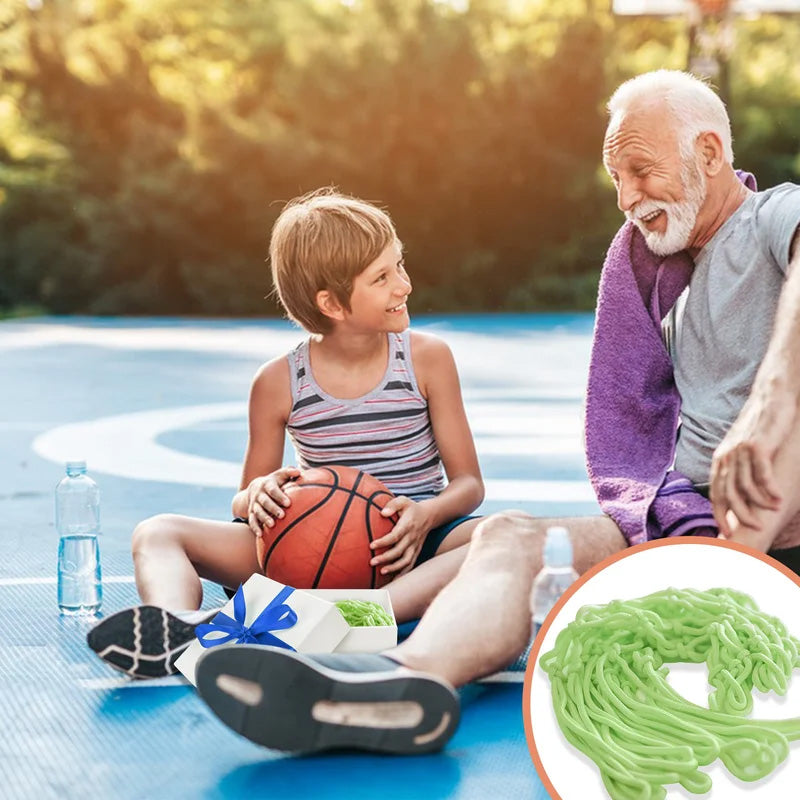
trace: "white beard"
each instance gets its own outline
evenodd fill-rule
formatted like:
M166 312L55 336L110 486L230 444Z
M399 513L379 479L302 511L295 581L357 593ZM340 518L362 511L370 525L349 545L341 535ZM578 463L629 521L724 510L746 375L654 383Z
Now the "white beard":
M706 181L705 176L693 161L683 160L681 178L685 196L683 201L670 203L645 200L626 213L626 217L634 222L642 233L649 249L658 256L667 256L683 250L688 246L691 234L695 226L698 214L706 196ZM640 219L657 210L664 211L667 221L666 229L663 233L648 230Z

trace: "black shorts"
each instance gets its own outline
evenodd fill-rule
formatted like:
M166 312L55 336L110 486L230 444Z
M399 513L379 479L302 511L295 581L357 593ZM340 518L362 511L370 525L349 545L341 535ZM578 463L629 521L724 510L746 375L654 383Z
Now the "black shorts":
M800 576L800 546L786 548L769 550L767 554ZM709 497L709 484L699 484L694 487L700 494L707 498Z
M462 516L431 530L427 535L418 555L415 565L416 566L432 558L446 537L457 527L467 521L480 518L476 516Z

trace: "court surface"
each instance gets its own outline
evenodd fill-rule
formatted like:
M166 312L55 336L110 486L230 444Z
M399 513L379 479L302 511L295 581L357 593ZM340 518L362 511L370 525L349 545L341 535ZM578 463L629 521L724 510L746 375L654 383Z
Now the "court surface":
M0 511L0 722L5 734L0 745L0 796L11 798L207 798L515 798L537 800L548 798L530 762L522 728L521 683L474 684L462 690L463 717L455 737L440 755L408 758L345 754L297 758L259 748L229 731L208 711L190 686L177 677L154 683L130 682L102 664L84 645L88 622L58 617L55 587L57 536L53 523L53 491L68 458L85 458L102 491L102 557L105 613L136 602L129 548L130 531L141 518L166 511L226 520L246 440L246 400L251 378L259 364L290 349L301 334L284 322L40 318L0 322ZM441 334L454 350L487 487L483 513L514 507L539 515L588 514L598 510L584 472L581 444L581 407L592 325L592 315L490 315L416 318L413 327ZM224 601L218 589L208 586L203 606L212 607Z

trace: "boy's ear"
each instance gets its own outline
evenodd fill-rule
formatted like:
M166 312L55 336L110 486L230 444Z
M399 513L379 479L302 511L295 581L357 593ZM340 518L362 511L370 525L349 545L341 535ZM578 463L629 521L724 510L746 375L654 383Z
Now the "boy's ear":
M330 318L338 321L342 321L344 317L344 310L340 303L334 294L328 290L319 290L316 295L316 302L317 306L323 315Z

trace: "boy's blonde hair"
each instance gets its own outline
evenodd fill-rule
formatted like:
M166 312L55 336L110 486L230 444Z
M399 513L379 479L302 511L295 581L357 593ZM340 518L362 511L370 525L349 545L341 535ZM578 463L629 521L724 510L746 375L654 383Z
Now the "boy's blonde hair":
M294 199L286 205L273 226L270 247L270 258L273 282L281 302L290 318L311 333L322 334L330 332L333 322L321 312L316 301L317 292L329 290L342 306L349 311L354 279L390 245L398 239L389 215L368 202L342 194L332 189L321 189Z

